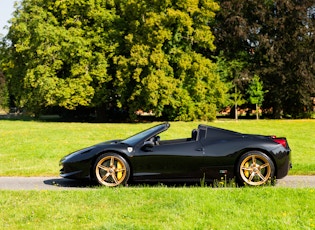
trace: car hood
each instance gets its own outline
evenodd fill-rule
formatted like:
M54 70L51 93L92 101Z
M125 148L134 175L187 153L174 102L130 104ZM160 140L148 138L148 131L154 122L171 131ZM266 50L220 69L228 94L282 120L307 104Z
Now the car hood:
M60 160L63 161L64 161L70 158L76 157L76 156L84 154L92 153L94 150L102 148L103 149L111 147L122 144L121 140L109 140L111 141L106 141L95 145L84 148L81 149L73 152L65 156Z
M118 139L116 140L111 140L99 143L93 146L97 146L112 145L119 144L124 140Z

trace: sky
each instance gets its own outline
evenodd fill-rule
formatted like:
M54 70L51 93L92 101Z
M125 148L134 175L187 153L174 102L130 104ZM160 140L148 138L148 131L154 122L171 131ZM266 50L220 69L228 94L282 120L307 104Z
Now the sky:
M3 29L3 27L7 25L8 27L9 23L7 21L11 19L12 18L12 14L14 11L14 2L17 0L0 0L0 32L1 36L2 36L6 35L8 31L7 29Z

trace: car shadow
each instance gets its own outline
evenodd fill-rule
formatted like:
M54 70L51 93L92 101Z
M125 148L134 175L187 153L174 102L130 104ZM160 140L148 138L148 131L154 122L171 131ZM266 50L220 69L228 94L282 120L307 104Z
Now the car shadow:
M222 185L218 182L214 184L213 182L209 182L204 184L193 182L187 182L183 183L179 182L147 182L149 181L143 182L139 182L129 181L127 185L124 187L170 187L168 188L175 187L203 187L214 188L235 187L240 187L238 186L229 184L225 185ZM78 180L62 178L50 178L43 181L45 185L51 186L55 186L57 188L91 188L97 188L106 187L88 179L82 180Z
M97 184L94 182L87 179L85 180L76 180L61 178L51 178L43 181L45 185L57 187L62 188L99 188L103 186ZM128 183L127 187L200 187L200 185L193 183L167 183L147 182L143 183L139 182L132 182Z
M43 181L45 185L54 186L64 188L90 188L97 187L97 185L89 180L74 180L62 178L57 178L53 179L48 179Z

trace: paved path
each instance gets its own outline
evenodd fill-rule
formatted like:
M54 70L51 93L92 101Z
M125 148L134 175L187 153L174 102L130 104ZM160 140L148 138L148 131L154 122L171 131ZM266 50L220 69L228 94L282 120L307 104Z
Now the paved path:
M87 181L78 181L55 177L0 177L0 190L59 190L82 189L80 190L89 189L93 189L93 185ZM277 181L276 187L286 187L301 188L310 187L315 188L315 176L289 176Z
M315 176L289 176L277 181L276 187L297 187L301 188L306 187L310 187L315 188Z
M88 189L92 188L91 182L87 181L82 181L70 180L58 177L0 177L0 191L1 189L12 190L55 190L78 189Z

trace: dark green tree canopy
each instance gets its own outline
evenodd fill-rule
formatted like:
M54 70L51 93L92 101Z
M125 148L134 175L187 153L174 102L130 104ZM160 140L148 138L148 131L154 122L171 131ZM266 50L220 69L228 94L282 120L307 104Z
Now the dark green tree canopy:
M272 108L274 117L280 117L281 113L290 115L297 117L302 113L306 111L312 111L312 102L311 98L315 93L315 58L314 54L315 44L315 20L314 1L308 0L297 1L275 0L266 1L252 0L247 1L229 0L220 0L221 11L217 14L215 30L216 44L219 50L224 52L226 58L231 59L243 60L247 62L248 71L258 74L264 83L265 87L268 91L264 105L265 108Z
M5 78L2 72L0 70L0 109L5 109L8 105L8 95L7 88L5 82Z

